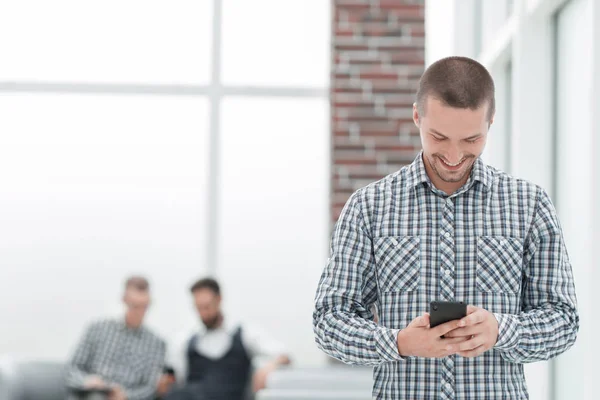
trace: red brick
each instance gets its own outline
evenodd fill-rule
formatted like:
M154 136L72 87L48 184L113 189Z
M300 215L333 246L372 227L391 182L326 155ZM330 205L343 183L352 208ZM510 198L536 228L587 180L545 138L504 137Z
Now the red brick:
M351 79L351 75L348 73L340 73L338 72L333 74L333 79L337 81L338 80L347 80Z
M407 50L405 51L391 54L391 65L424 65L424 50Z
M348 97L332 99L332 106L335 108L363 107L375 107L375 103L370 100L364 100L362 96L358 95L354 95L350 94Z
M369 0L334 0L334 4L335 8L342 9L362 9L367 10L371 7L370 2Z
M401 145L396 142L395 144L391 143L378 143L374 145L374 149L377 153L381 152L384 154L395 152L403 152L401 153L410 152L414 152L414 146L408 145Z
M346 28L336 27L334 33L335 37L353 37L354 35L354 30L350 28Z
M380 151L377 157L383 158L387 164L402 164L402 165L410 163L415 158L416 152L412 150L392 151Z
M377 59L371 59L364 58L360 59L350 59L350 64L353 66L360 66L358 67L366 66L370 66L368 67L375 66L382 66L383 62L382 62L381 58Z
M331 90L335 93L362 93L362 88L358 88L342 87L336 87Z
M372 137L376 136L389 137L397 136L398 132L397 128L395 124L391 122L370 122L360 121L356 123L359 129L360 137Z
M365 72L361 72L359 76L360 79L384 79L397 80L398 78L398 73L396 72L386 72L380 69L378 72L375 68L371 68L370 71Z
M418 85L419 81L415 79L416 80L407 80L401 79L397 82L383 81L372 81L373 85L372 90L373 93L397 93L398 90L403 90L409 93L417 92Z
M405 5L398 5L391 2L381 2L381 9L387 13L393 15L397 18L399 22L410 21L423 21L425 12L423 6Z
M400 107L407 107L412 109L412 105L415 101L417 97L413 94L405 95L395 94L377 96L382 98L386 108L388 109Z
M418 27L411 27L409 31L411 37L425 38L425 28L422 26Z
M368 180L372 182L380 179L386 175L386 173L381 172L381 168L376 165L368 165L364 166L356 165L352 165L346 167L348 174L351 179L361 179Z
M368 154L364 151L336 151L333 153L335 165L353 165L376 164L377 162L376 158L372 154Z
M424 15L425 10L424 9L424 5L416 4L406 4L401 1L397 0L378 0L378 5L381 10L386 11L397 11L407 13L415 13L415 14L419 13Z

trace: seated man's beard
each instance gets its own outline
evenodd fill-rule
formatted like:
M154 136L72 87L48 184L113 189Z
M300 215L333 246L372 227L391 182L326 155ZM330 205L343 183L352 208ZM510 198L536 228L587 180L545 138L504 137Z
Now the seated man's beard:
M215 329L220 322L222 318L222 314L220 313L219 312L216 316L208 320L202 320L203 323L207 329L212 330L210 329Z

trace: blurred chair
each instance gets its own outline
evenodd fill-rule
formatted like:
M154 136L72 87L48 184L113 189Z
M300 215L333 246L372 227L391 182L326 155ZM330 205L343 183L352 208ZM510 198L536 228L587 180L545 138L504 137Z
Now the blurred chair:
M64 381L64 364L53 362L21 362L19 363L7 363L0 365L0 400L64 400L67 394Z
M267 379L267 389L291 389L314 390L361 390L370 391L373 385L372 368L353 368L347 367L325 368L296 368L290 367L274 371Z
M362 390L327 391L311 390L296 390L274 389L265 389L258 392L256 396L256 400L372 400L371 390L366 391Z

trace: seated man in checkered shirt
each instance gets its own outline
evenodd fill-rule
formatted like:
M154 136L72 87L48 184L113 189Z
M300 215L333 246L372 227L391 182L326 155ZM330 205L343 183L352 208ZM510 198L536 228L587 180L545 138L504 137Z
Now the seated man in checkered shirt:
M150 400L155 398L157 383L164 364L166 348L164 341L142 325L144 317L150 303L149 284L145 278L136 276L129 278L126 282L123 300L127 308L124 318L116 320L105 320L94 323L87 329L67 368L66 382L72 399L92 397L95 399L105 397L111 400Z
M412 164L355 192L347 202L336 225L331 242L331 254L321 278L316 296L313 325L318 345L326 353L347 363L373 365L374 369L373 398L380 399L527 399L528 395L522 364L554 358L568 349L575 343L579 325L573 274L557 214L547 193L539 186L511 176L486 164L480 159L495 113L494 84L489 72L479 63L466 57L449 57L433 63L421 77L413 110L413 119L420 132L422 150ZM431 328L428 312L430 301L462 301L468 305L466 317ZM371 304L377 304L379 322L373 322Z

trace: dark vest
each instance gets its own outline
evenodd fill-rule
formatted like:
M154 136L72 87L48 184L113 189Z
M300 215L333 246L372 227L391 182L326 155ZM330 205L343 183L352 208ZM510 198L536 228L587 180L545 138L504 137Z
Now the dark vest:
M245 395L249 382L251 366L251 360L246 351L243 345L241 337L241 328L238 328L233 337L231 347L225 355L219 359L211 359L200 354L196 350L198 341L202 339L196 334L190 339L187 352L188 370L187 382L194 384L199 383L207 399L214 400L242 400Z

